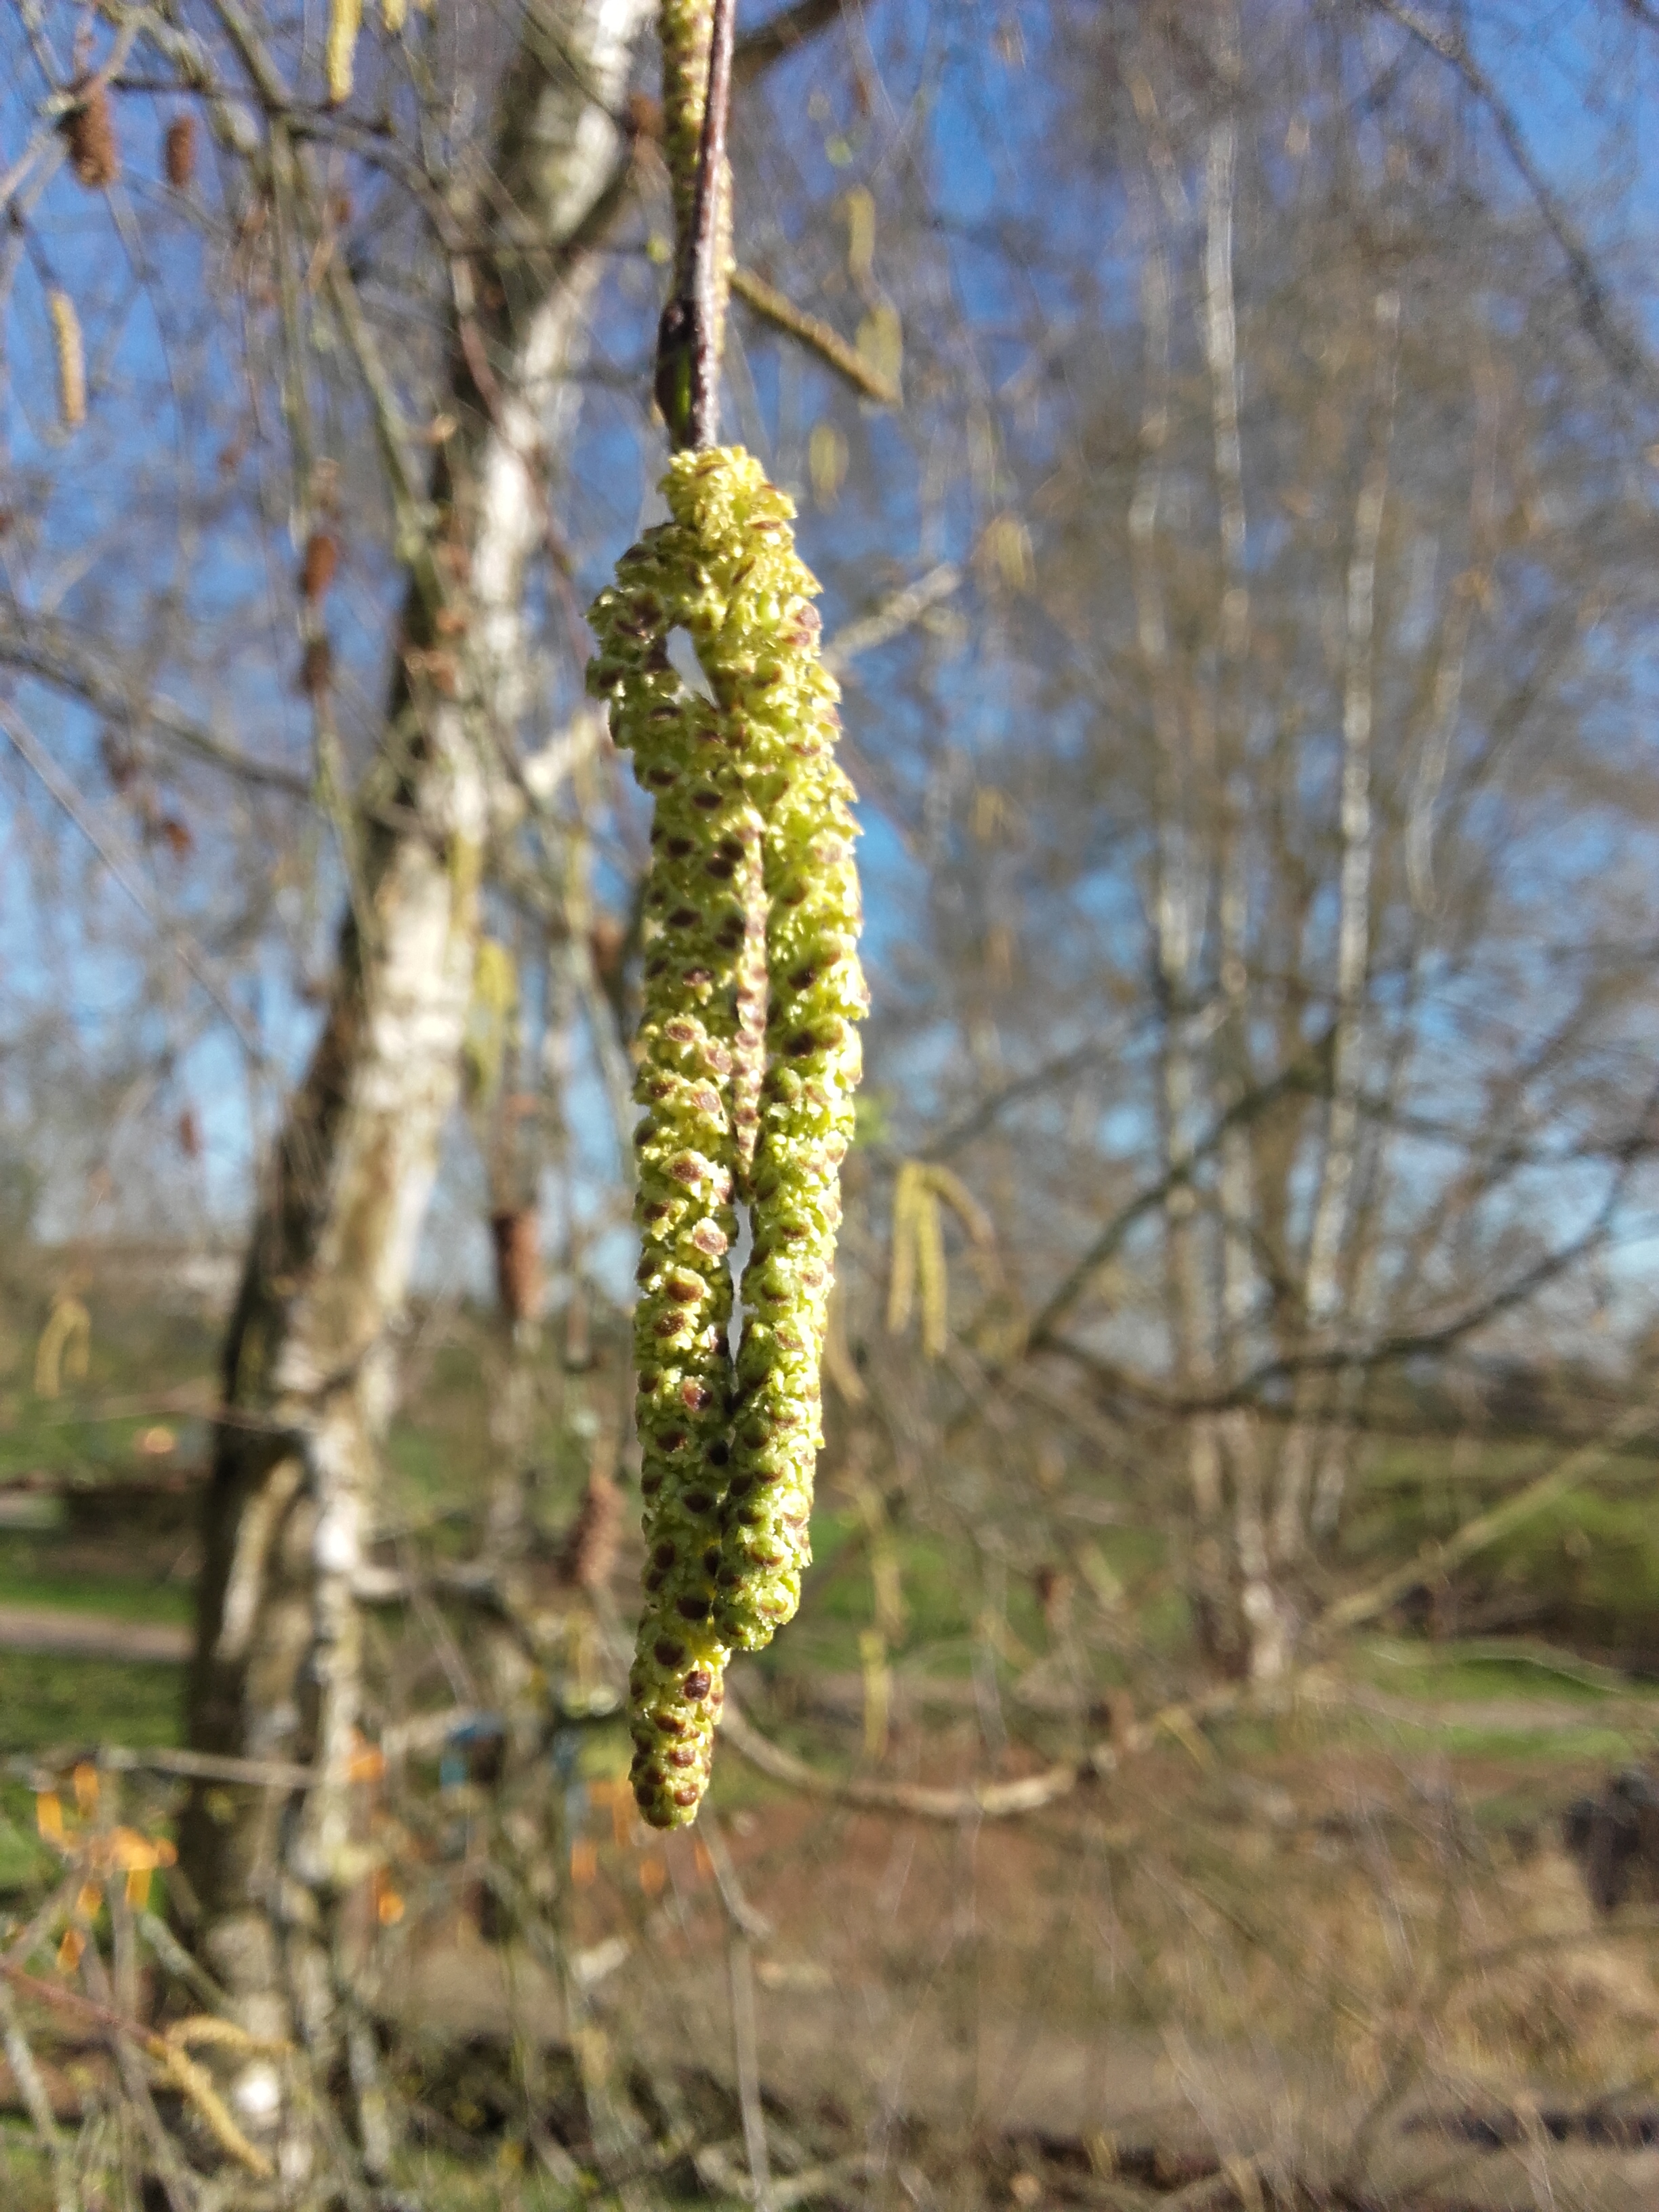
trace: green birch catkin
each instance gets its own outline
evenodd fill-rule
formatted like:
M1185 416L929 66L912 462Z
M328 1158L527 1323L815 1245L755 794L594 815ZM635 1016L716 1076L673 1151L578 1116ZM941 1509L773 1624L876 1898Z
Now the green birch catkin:
M769 720L771 761L755 780L765 817L769 1020L761 1124L751 1181L752 1251L743 1276L744 1328L738 1358L732 1471L725 1510L716 1620L731 1645L759 1650L798 1609L802 1574L811 1558L809 1528L820 1425L820 1372L840 1214L840 1167L850 1143L861 1057L855 1023L869 1003L856 950L861 920L850 783L834 762L837 688L817 659L816 612L799 597L777 631L783 650L758 664L751 681L759 699L750 723Z
M855 951L859 917L849 787L833 763L836 689L817 657L816 583L793 552L791 504L741 448L678 453L664 482L672 516L627 554L591 615L598 641L588 685L611 702L612 732L656 801L641 1045L638 1219L643 1244L635 1340L647 1546L647 1600L629 1687L635 1796L648 1822L667 1827L693 1820L706 1784L728 1648L763 1644L798 1602L819 1430L817 1371L859 1054L853 1021L866 1003ZM736 1392L726 1345L735 1194L747 1189L755 1232ZM677 627L689 632L715 696L695 697L672 672L666 641ZM769 987L762 1084L761 1010Z
M712 1622L729 1447L731 1269L739 1151L732 1115L733 1058L758 959L750 880L760 871L760 828L712 704L686 691L670 664L665 643L698 588L696 548L671 529L653 532L619 562L617 580L591 613L599 647L587 672L590 689L611 698L612 735L633 752L635 777L655 800L636 1098L647 1113L635 1134L641 1255L635 1322L635 1354L647 1541L646 1602L629 1686L635 1792L647 1821L669 1827L693 1819L707 1784L726 1650Z

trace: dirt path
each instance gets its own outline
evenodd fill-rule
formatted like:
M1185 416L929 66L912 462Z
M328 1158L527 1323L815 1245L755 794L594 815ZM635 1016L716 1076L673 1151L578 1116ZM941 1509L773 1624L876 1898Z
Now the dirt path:
M181 1663L189 1657L192 1633L185 1625L131 1621L61 1607L0 1603L0 1650L70 1657L96 1658L145 1662Z

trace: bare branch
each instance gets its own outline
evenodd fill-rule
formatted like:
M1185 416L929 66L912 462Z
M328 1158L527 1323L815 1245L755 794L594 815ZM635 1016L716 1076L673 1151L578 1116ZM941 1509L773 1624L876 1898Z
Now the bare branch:
M309 780L297 772L246 753L161 693L131 693L114 673L106 641L98 641L62 619L25 610L11 601L0 601L0 662L80 700L109 720L153 733L167 744L246 783L309 804L313 796Z
M1057 1325L1084 1291L1091 1277L1119 1251L1126 1237L1140 1220L1164 1206L1175 1190L1188 1188L1200 1164L1214 1152L1229 1129L1255 1118L1282 1097L1310 1086L1328 1059L1331 1039L1328 1032L1305 1054L1270 1080L1238 1097L1216 1121L1208 1132L1158 1177L1120 1208L1070 1270L1034 1319L1026 1338L1027 1349L1068 1349L1055 1334Z
M1189 1741L1199 1725L1237 1709L1245 1693L1240 1685L1226 1685L1188 1703L1166 1707L1123 1729L1111 1743L1095 1743L1073 1760L1058 1762L1033 1775L1003 1783L981 1783L955 1788L829 1775L773 1743L745 1717L728 1690L721 1725L722 1735L755 1770L788 1787L855 1808L949 1822L1012 1818L1042 1810L1088 1783L1115 1774L1125 1759L1143 1754L1166 1736Z
M132 902L229 1024L257 1066L267 1066L266 1052L199 946L185 933L161 913L138 878L133 861L115 849L91 817L74 786L44 751L25 725L0 706L0 727L16 752L94 850L121 890Z
M844 626L827 644L823 653L823 665L838 676L854 658L884 645L921 619L933 606L953 593L963 580L961 569L949 562L942 563L878 606L873 612Z
M1367 3L1449 65L1490 116L1510 160L1530 192L1546 225L1565 259L1584 328L1613 369L1625 381L1652 393L1655 384L1652 365L1644 347L1616 309L1589 247L1561 199L1535 162L1515 113L1474 57L1460 30L1435 23L1404 0L1365 0Z
M77 2200L71 2163L56 2124L50 2098L23 2027L9 1985L0 1978L0 2041L19 2092L51 2166L56 2212L75 2212Z
M795 0L793 3L738 40L733 54L732 72L735 83L744 85L841 19L846 0Z
M811 350L865 398L883 407L896 409L903 404L900 391L876 371L828 323L802 309L753 270L739 265L731 270L731 290L757 313Z

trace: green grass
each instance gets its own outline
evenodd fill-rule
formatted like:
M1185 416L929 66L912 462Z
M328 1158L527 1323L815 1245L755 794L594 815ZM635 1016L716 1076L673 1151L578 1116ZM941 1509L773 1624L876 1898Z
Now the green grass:
M51 1540L0 1533L0 1603L57 1607L120 1620L147 1623L187 1624L193 1616L193 1596L189 1586L110 1574L92 1575L60 1566L53 1561Z
M1509 1697L1547 1698L1553 1703L1579 1702L1589 1705L1637 1694L1626 1677L1576 1655L1521 1640L1451 1639L1441 1644L1421 1644L1393 1638L1372 1638L1354 1645L1350 1662L1352 1670L1381 1687L1405 1694L1444 1701Z
M1352 1675L1391 1695L1440 1709L1431 1717L1345 1714L1341 1730L1415 1750L1419 1745L1466 1758L1553 1766L1585 1762L1623 1762L1650 1752L1659 1740L1659 1706L1651 1694L1612 1670L1565 1652L1522 1640L1473 1639L1434 1644L1376 1636L1354 1644L1346 1662ZM1540 1707L1539 1724L1530 1728L1508 1707L1523 1709L1530 1703ZM1563 1725L1562 1708L1582 1712L1582 1719ZM1457 1717L1460 1704L1471 1708L1468 1719Z
M199 1419L151 1411L139 1414L101 1415L92 1410L78 1411L61 1401L42 1402L31 1397L21 1404L9 1421L0 1423L0 1482L38 1473L73 1476L77 1480L93 1481L143 1465L155 1470L199 1460L205 1448L207 1425ZM159 1425L171 1429L178 1441L172 1454L146 1461L137 1448L139 1436Z
M0 1754L101 1742L144 1748L174 1746L180 1741L183 1669L176 1665L66 1657L52 1655L0 1652Z
M52 2196L49 2166L36 2138L22 2122L0 2123L0 2199L9 2212L51 2212Z
M1659 1520L1652 1508L1659 1486L1659 1461L1645 1448L1620 1453L1596 1471L1595 1480L1561 1497L1468 1560L1455 1576L1455 1603L1464 1615L1512 1627L1524 1626L1648 1666L1659 1663ZM1545 1471L1565 1447L1512 1436L1472 1445L1434 1437L1377 1443L1357 1481L1342 1542L1343 1565L1360 1578L1409 1560L1425 1545L1448 1538L1470 1519Z
M31 1798L21 1788L9 1784L0 1796L0 1896L11 1896L19 1892L34 1890L48 1877L56 1863L39 1841L30 1818Z
M1653 1747L1655 1732L1651 1726L1622 1729L1610 1725L1529 1730L1523 1727L1378 1718L1353 1722L1346 1732L1350 1737L1386 1742L1394 1751L1432 1752L1454 1759L1533 1766L1572 1766L1625 1764Z

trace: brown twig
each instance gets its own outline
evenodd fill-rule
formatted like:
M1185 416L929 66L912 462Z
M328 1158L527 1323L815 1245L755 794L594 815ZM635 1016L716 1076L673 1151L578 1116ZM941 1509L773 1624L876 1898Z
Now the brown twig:
M1650 1404L1632 1410L1601 1437L1574 1449L1513 1497L1470 1520L1446 1540L1425 1546L1413 1561L1328 1607L1316 1624L1322 1632L1346 1630L1375 1618L1413 1589L1439 1579L1479 1550L1486 1548L1587 1478L1601 1462L1639 1436L1659 1425L1659 1407Z
M53 2114L50 2097L24 2030L10 1988L0 1978L0 2041L19 2092L51 2166L56 2212L74 2212L77 2202L72 2171Z
M733 42L734 0L712 0L708 84L699 139L690 240L682 240L684 272L680 287L664 308L659 328L654 392L677 449L701 450L714 444L719 429L719 373L724 270L720 198L726 167Z
M747 83L837 22L842 14L845 0L793 0L793 3L754 27L736 43L733 75L739 84Z
M827 322L799 307L754 270L734 264L729 277L731 290L759 315L814 353L866 398L883 407L896 409L902 405L899 388L883 377Z
M288 2045L250 2036L229 2021L185 2021L167 2035L149 2030L112 2008L33 1975L7 1961L0 1960L0 1978L20 1993L66 2011L114 2039L118 2054L125 2045L137 2045L161 2070L171 2085L193 2104L222 2148L247 2171L264 2179L271 2176L271 2163L243 2136L205 2071L190 2058L185 2043L210 2041L234 2045L240 2050L273 2053L287 2051Z
M1125 1759L1143 1753L1165 1735L1189 1743L1200 1723L1236 1709L1245 1694L1239 1685L1227 1685L1187 1704L1165 1708L1126 1729L1117 1741L1089 1746L1073 1760L1059 1762L1034 1775L1004 1783L981 1783L954 1788L828 1775L770 1741L744 1716L727 1686L721 1735L754 1769L786 1786L860 1808L950 1822L1015 1817L1043 1809L1090 1781L1115 1773Z

